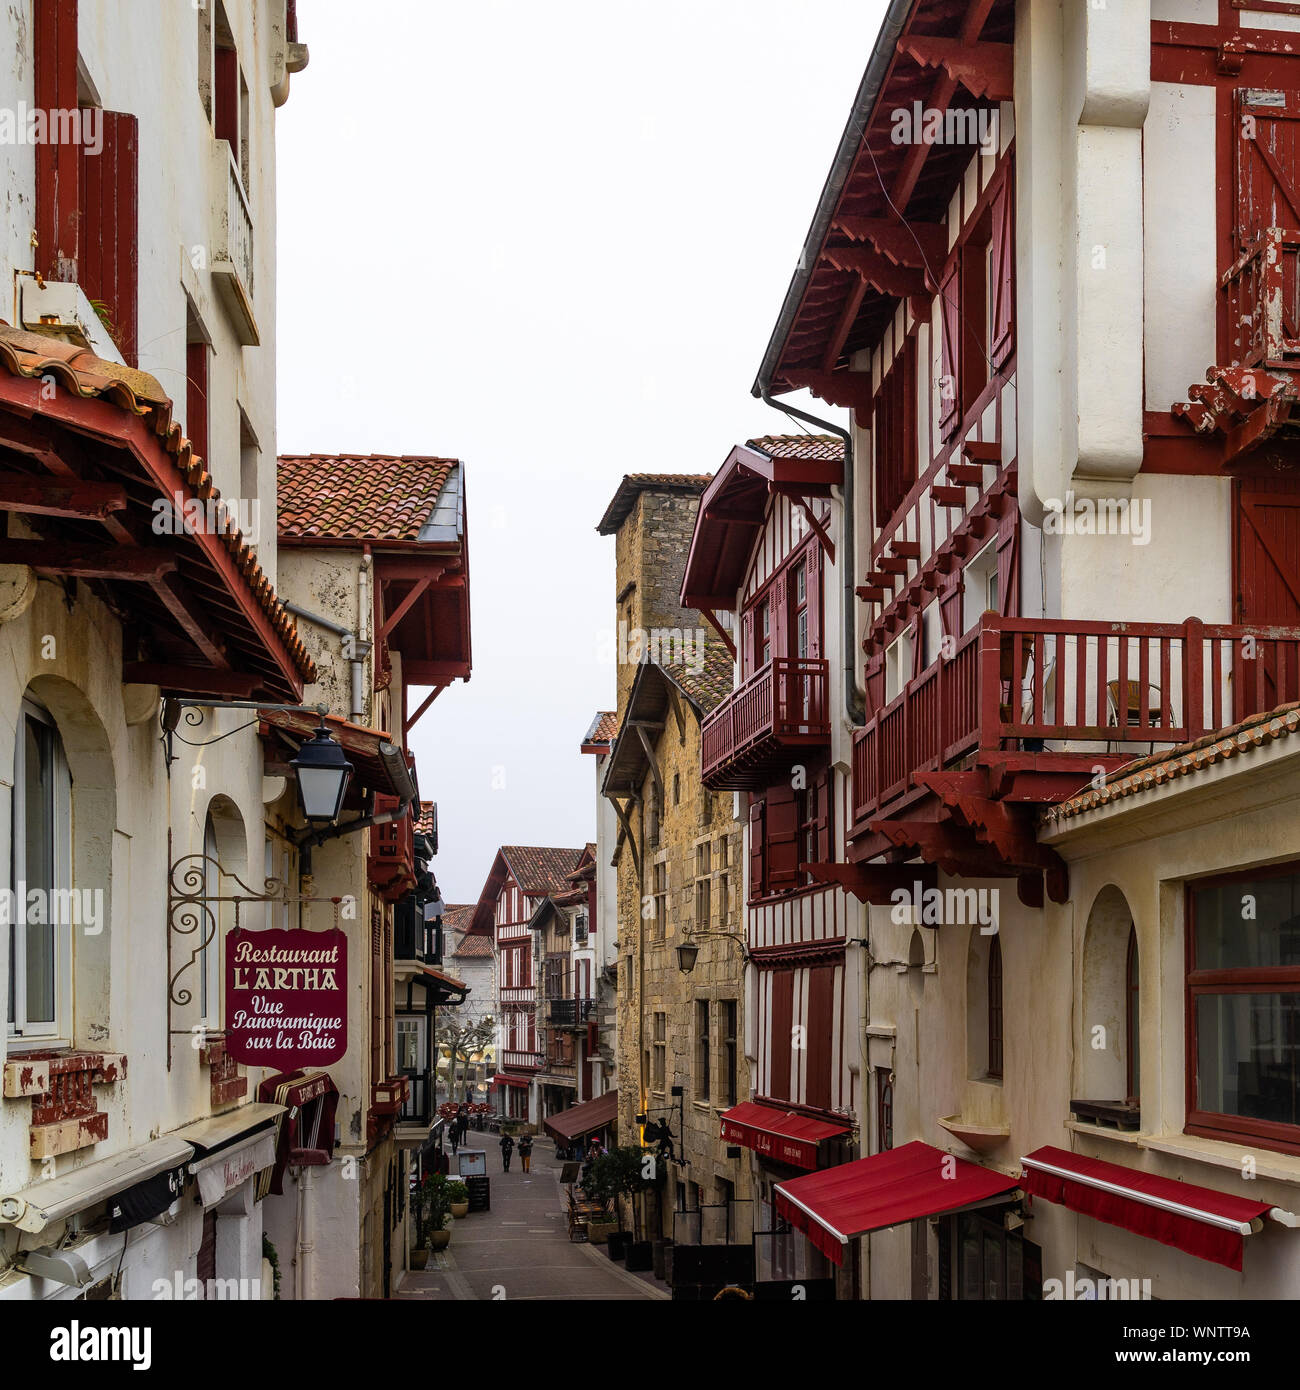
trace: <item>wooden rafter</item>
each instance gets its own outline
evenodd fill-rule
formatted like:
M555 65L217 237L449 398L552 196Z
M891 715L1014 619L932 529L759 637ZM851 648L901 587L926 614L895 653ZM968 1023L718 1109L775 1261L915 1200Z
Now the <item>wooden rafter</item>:
M897 49L924 67L942 69L950 78L976 97L998 102L1013 100L1014 92L1013 67L1014 47L1009 43L968 43L953 39L914 35L905 35L898 40Z
M836 226L854 241L870 241L879 252L900 267L934 273L942 267L948 255L947 232L943 225L932 223L907 223L891 218L872 218L843 215L836 218Z
M608 797L612 804L626 840L632 851L635 873L639 884L642 873L641 855L630 820L628 808L633 804L635 799L631 797L626 798L626 804L615 795Z
M25 513L58 517L102 520L108 513L124 510L127 505L126 489L121 484L42 478L0 478L0 511Z
M410 589L395 609L387 615L379 635L381 640L386 638L426 591L432 582L429 576L425 575L415 581Z
M650 737L650 731L645 724L639 721L628 721L635 729L646 756L654 783L657 790L662 797L664 788L654 747Z
M41 573L88 579L113 579L121 581L151 582L177 569L177 559L174 553L165 549L96 544L55 542L44 540L0 539L0 564L26 565Z
M123 663L122 672L122 683L156 685L164 689L181 693L216 695L239 699L251 698L261 688L262 678L258 676L208 668L140 662Z
M823 253L829 264L842 271L856 273L867 284L882 294L900 299L925 293L927 287L924 271L904 267L875 251L856 246L827 248Z
M711 608L700 608L699 611L723 642L733 661L737 658L737 651L731 635L718 619L715 610Z
M440 693L446 688L447 682L435 685L419 706L413 715L403 720L403 735L405 739L416 724L429 708ZM406 688L404 684L404 693Z

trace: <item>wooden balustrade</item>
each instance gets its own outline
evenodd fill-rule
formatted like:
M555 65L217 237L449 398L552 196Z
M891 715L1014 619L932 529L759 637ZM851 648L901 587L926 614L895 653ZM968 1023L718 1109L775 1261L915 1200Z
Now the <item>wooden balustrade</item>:
M1227 299L1227 318L1231 353L1234 364L1243 367L1272 367L1295 368L1300 362L1300 339L1290 335L1300 324L1300 239L1276 227L1266 229L1240 256L1224 276L1220 286Z
M777 657L749 678L703 720L701 732L702 780L713 790L758 785L765 760L792 745L815 743L829 739L828 662L815 658Z
M1129 752L1135 757L1152 748L1185 743L1300 697L1300 629L1203 624L1194 618L1182 624L1115 623L1011 618L987 615L955 648L914 679L855 736L853 755L853 820L858 825L882 814L913 787L913 774L945 767L976 749L1023 754Z

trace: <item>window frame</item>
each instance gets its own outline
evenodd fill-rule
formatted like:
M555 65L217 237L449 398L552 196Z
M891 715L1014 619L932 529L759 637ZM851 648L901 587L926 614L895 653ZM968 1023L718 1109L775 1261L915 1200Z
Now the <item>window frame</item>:
M653 1021L650 1055L651 1066L650 1077L650 1088L657 1096L665 1094L667 1086L667 1016L665 1012L657 1011L652 1015Z
M49 711L25 695L21 702L14 747L14 775L11 796L11 888L16 900L20 885L27 884L26 849L26 804L19 791L26 785L26 735L28 719L50 731L51 781L48 794L52 892L75 891L72 842L71 777L59 726ZM28 1019L26 978L27 938L16 919L10 923L10 956L6 1017L7 1045L12 1052L32 1046L73 1046L73 999L72 980L74 964L71 912L63 922L51 922L51 950L54 987L53 1020L33 1023Z
M698 997L695 1001L695 1041L694 1098L698 1103L709 1104L712 1098L711 1072L712 1064L711 1032L712 1020L711 999Z
M990 934L986 971L987 1005L987 1055L985 1073L988 1079L999 1081L1004 1079L1004 1055L1005 1043L1003 997L1003 965L999 931Z
M1184 885L1184 991L1185 1013L1184 1055L1186 1098L1184 1134L1246 1144L1277 1152L1300 1154L1300 1126L1202 1110L1197 1106L1198 1038L1196 1024L1196 1003L1201 997L1241 994L1300 995L1300 966L1254 967L1196 970L1196 896L1199 891L1216 886L1300 875L1300 861L1294 861L1201 878Z
M724 1060L723 1079L723 1100L728 1107L737 1104L739 1093L739 1008L737 999L720 999L720 1037Z

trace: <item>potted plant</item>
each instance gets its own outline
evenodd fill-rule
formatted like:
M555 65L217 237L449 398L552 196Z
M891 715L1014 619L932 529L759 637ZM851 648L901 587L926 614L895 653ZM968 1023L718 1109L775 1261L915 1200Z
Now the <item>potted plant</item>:
M599 1236L589 1223L588 1234L589 1241L604 1240L608 1256L615 1261L624 1257L628 1234L622 1230L617 1215L616 1203L623 1190L619 1150L613 1152L600 1154L592 1161L583 1189L589 1199L601 1203L606 1210L614 1213L607 1222L596 1223Z
M453 1218L458 1220L467 1217L469 1213L469 1194L467 1185L463 1181L449 1180L447 1188L450 1204L450 1213Z
M625 1192L632 1206L634 1227L634 1237L626 1250L626 1266L629 1271L652 1271L655 1267L655 1242L642 1238L644 1218L644 1202L646 1194L657 1187L665 1175L664 1164L652 1151L629 1145L625 1165Z
M434 1172L427 1175L412 1195L412 1208L417 1220L417 1244L412 1250L412 1268L423 1269L427 1264L429 1250L443 1250L449 1245L451 1233L447 1228L452 1206L450 1190L454 1183L441 1173Z

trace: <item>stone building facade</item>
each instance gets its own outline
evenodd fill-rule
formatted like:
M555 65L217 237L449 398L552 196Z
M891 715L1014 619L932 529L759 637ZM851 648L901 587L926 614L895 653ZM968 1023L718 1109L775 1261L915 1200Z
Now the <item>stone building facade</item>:
M745 962L739 942L743 923L742 831L732 795L710 795L700 781L700 724L730 690L732 662L723 642L707 633L699 614L676 603L703 478L625 478L600 527L616 537L616 587L621 648L618 675L618 732L603 775L602 792L617 812L618 1048L620 1136L637 1136L639 1113L653 1125L667 1122L674 1148L658 1212L659 1233L683 1241L749 1237L750 1166L728 1156L720 1135L719 1113L749 1094L750 1080L744 1045ZM677 947L694 941L699 953L691 973L680 970Z

